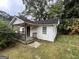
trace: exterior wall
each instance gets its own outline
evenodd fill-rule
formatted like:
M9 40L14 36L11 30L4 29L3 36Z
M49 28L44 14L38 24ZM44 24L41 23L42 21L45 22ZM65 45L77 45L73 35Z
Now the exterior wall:
M42 31L42 27L44 26L35 27L37 28L31 27L31 31L30 35L32 38L32 33L37 32L37 38L40 39L44 40L51 41L53 42L56 36L57 32L57 28L54 24L54 26L46 26L47 28L47 34L43 34Z
M33 26L30 26L30 37L33 37L33 33L37 33L37 38L40 39L49 41L53 42L55 38L57 33L57 29L56 25L52 26L46 26L44 27L47 27L47 33L45 34L41 33L44 31L41 29L45 26L39 26L37 27ZM19 31L23 31L22 30L23 27L20 27L19 30ZM26 30L27 30L27 29L26 28ZM26 36L27 38L27 35Z
M34 26L30 27L30 36L33 37L33 33L37 33L37 31L38 27L32 27Z
M24 23L24 21L20 19L19 19L15 20L16 21L12 24L17 24Z

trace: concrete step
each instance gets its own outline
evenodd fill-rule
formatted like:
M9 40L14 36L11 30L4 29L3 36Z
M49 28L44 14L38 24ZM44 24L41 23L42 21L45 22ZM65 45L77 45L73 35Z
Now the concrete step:
M34 42L33 38L29 37L26 39L26 44L30 44L30 43Z

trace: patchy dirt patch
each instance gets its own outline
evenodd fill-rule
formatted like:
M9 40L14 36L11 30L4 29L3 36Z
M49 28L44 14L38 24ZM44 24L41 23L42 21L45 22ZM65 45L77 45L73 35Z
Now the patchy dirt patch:
M36 41L28 45L31 47L37 48L42 44L40 43Z
M40 56L36 55L35 58L37 59L41 59Z

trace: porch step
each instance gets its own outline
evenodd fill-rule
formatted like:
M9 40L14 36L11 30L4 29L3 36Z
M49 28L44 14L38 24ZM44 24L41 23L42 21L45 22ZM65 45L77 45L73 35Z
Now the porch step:
M29 44L33 42L34 42L34 38L29 37L25 40L17 40L20 42L24 44Z
M33 38L29 37L26 39L26 44L30 44L30 43L34 42Z
M17 40L20 42L24 44L26 44L26 41L21 40Z

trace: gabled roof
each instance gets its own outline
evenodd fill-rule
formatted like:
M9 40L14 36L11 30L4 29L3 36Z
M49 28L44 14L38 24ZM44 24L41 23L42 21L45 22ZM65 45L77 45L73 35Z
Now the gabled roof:
M24 21L29 23L33 23L34 25L35 22L28 19L24 17L17 17Z
M34 21L28 20L27 18L23 17L24 18L18 17L21 19L25 21L26 22L27 22L35 24L58 24L58 19L52 19L46 20Z
M58 21L60 20L56 19L52 19L46 20L34 21L28 20L27 18L15 17L20 19L27 23L30 23L36 25L47 25L52 24L50 25L54 24L58 24ZM15 20L12 22L11 20L12 24Z

